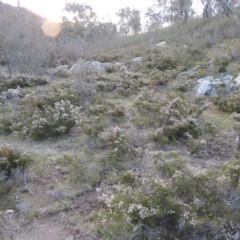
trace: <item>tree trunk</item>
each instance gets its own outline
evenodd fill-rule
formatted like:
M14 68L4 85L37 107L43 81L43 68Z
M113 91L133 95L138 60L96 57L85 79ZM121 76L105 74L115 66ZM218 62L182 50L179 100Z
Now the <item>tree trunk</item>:
M8 58L6 50L1 46L0 45L0 50L3 52L7 66L8 66L9 75L11 78L12 74L10 64L10 62Z

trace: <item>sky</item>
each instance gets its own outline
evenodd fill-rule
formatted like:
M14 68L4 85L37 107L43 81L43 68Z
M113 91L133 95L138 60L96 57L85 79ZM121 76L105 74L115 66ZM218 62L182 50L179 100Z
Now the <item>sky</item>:
M60 22L63 15L62 9L63 10L66 2L84 3L91 6L98 17L98 21L107 22L110 20L117 23L118 19L116 15L116 12L125 7L129 7L132 9L134 8L141 11L143 18L146 11L148 7L153 5L153 0L19 0L21 6L27 8L32 11L48 19L53 21ZM14 6L17 6L17 0L2 0L3 3L8 3ZM199 9L200 0L194 0L195 9Z
M91 6L96 13L100 21L106 21L110 20L114 22L117 22L116 12L122 8L127 7L134 8L141 11L143 15L146 11L148 6L152 6L152 0L94 0L55 0L19 0L21 6L27 8L32 11L37 13L46 18L53 21L61 21L61 16L63 15L62 11L64 7L66 2L84 3ZM8 3L14 6L17 6L17 0L2 0L3 3Z

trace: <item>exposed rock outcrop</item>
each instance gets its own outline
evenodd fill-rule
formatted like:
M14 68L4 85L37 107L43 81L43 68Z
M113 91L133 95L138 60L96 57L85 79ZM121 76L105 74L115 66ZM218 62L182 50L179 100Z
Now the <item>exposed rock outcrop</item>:
M226 95L234 91L240 83L240 78L238 82L237 83L236 78L233 82L233 77L232 75L228 73L223 73L225 74L221 74L219 77L215 78L212 76L207 76L203 78L198 79L198 85L196 91L196 96L201 96L220 95Z

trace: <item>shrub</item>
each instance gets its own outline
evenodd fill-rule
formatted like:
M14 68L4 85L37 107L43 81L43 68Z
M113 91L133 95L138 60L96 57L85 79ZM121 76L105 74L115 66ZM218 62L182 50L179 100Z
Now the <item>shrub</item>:
M4 81L1 81L0 88L1 89L5 89L5 90L9 88L17 88L18 86L22 88L22 87L26 87L36 85L44 85L48 83L48 82L44 77L34 76L22 75L18 75L13 77L4 79Z
M141 124L146 126L150 126L154 129L151 132L150 136L154 141L159 139L161 143L166 142L171 141L178 138L184 137L187 133L197 138L201 134L201 130L197 122L197 116L201 113L201 109L194 105L188 103L182 94L175 94L177 93L168 94L166 98L161 98L157 95L152 92L146 91L135 100L134 104L141 115ZM162 136L164 136L164 140Z
M220 109L229 113L234 113L232 112L240 113L240 105L239 96L240 92L239 90L225 96L212 97L212 99L213 103L219 107Z
M165 53L163 53L159 50L158 49L154 49L146 58L146 62L145 64L147 68L156 69L157 69L160 71L162 71L176 69L178 65L178 63L174 58L173 60L173 55L169 56Z
M113 158L119 161L119 160L123 160L123 157L132 157L136 155L137 154L136 150L132 147L127 136L124 131L124 130L116 126L117 127L111 127L107 129L106 129L98 135L102 147L108 147L110 150L109 157Z
M238 122L240 122L240 113L234 112L230 115L230 118Z
M104 131L104 130L107 126L107 124L105 116L102 114L98 114L98 116L89 116L83 113L83 114L80 115L80 120L78 121L80 128L81 131L85 134L93 138L97 137L100 132Z
M79 96L75 93L75 89L71 86L68 84L58 84L58 83L54 85L53 86L46 89L40 94L35 92L31 94L24 98L20 104L22 104L26 105L29 109L38 107L36 108L42 109L44 105L45 106L49 106L54 107L56 102L60 102L61 100L65 101L69 101L71 104L76 105L80 105L81 100Z
M131 79L127 78L129 79L121 79L115 84L117 93L120 95L121 95L125 97L129 97L129 96L137 93L138 91L138 81L137 83L136 79Z
M115 122L121 122L121 121L125 116L125 108L122 106L115 108L111 111L110 112L110 113L112 117Z
M190 88L191 87L191 83L189 80L188 82L180 83L177 87L176 85L176 90L177 90L183 93L187 92Z
M156 68L161 71L167 70L176 69L178 65L177 61L174 60L169 57L164 57L166 58L161 58L159 62L157 64Z
M217 134L218 130L217 126L212 122L210 121L206 121L204 125L204 131L206 134L210 134L211 136L212 137L213 137Z
M182 168L180 162L173 160L165 166L167 168L161 168L162 173L166 170L170 170L166 180L146 174L144 174L137 170L126 171L120 175L120 182L118 185L108 186L103 185L97 189L99 201L103 204L103 208L96 213L95 217L98 221L102 239L117 239L124 235L126 239L133 239L144 236L144 239L155 239L159 238L168 239L190 239L193 235L198 239L204 236L208 239L213 239L221 229L220 222L225 220L225 217L229 216L231 210L227 203L222 199L217 191L215 183L217 174L211 174L207 172L197 172L196 169L190 169L185 163Z
M149 177L140 177L138 176L136 180L137 182L136 186L133 188L128 185L121 184L112 187L111 191L107 191L108 188L100 187L102 188L97 189L99 195L98 198L104 205L105 209L96 216L100 219L100 225L102 229L102 233L105 239L115 239L121 236L115 234L122 234L115 231L116 226L121 226L125 221L129 227L123 230L126 235L128 230L128 239L130 239L133 232L137 232L143 230L145 225L147 230L149 226L164 225L169 229L176 226L177 222L181 213L181 209L179 201L174 196L170 187L162 183L160 179ZM136 178L134 171L129 175L133 175L132 178ZM105 218L105 222L101 221Z
M63 101L55 103L55 107L53 108L49 107L43 108L43 110L36 109L34 114L30 132L31 137L35 139L40 140L49 137L58 136L63 134L67 132L74 126L76 121L78 118L79 109L78 108L73 106L69 101Z
M154 85L165 85L172 79L171 76L166 73L159 71L152 71L150 74L151 80L151 84Z
M69 76L70 76L68 72L62 69L60 69L55 72L54 73L55 76L59 78L69 78Z
M204 52L196 48L190 47L182 48L184 47L169 47L167 48L162 49L156 48L154 48L148 51L144 59L144 63L146 68L151 69L157 69L161 71L171 70L179 68L186 69L194 66L194 64L197 64L199 60L201 60L204 56Z
M24 152L22 153L14 148L7 144L2 143L1 145L0 143L0 171L3 171L9 176L13 169L19 168L21 169L25 169L30 163L32 161L30 157Z
M239 153L238 156L236 159L232 160L227 163L223 165L222 169L224 173L228 179L229 184L230 188L236 190L236 189L238 186L240 175L240 164Z
M176 171L182 171L186 169L187 167L187 161L184 159L180 158L176 152L170 152L166 153L162 152L157 152L157 154L153 156L154 160L155 167L159 170L160 170L164 177L166 177L170 178L174 175Z
M44 112L48 109L53 115L57 111L55 103L63 101L64 102L68 102L74 108L78 109L79 108L72 105L79 105L80 101L78 96L74 94L73 90L66 86L58 85L51 88L40 94L35 92L30 94L22 99L20 99L13 104L10 108L5 105L1 111L3 113L0 117L0 131L8 134L14 132L24 136L28 135L32 127L32 118L36 111L38 118L44 118ZM50 119L50 116L47 117Z

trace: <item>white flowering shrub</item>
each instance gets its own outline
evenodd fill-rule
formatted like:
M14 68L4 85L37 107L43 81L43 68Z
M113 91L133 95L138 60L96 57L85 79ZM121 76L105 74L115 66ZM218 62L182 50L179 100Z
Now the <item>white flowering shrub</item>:
M214 123L210 121L206 121L204 125L204 132L210 135L212 136L210 137L213 137L217 134L218 130L218 129L215 123Z
M124 130L117 126L115 127L111 127L106 129L98 135L100 142L103 147L108 147L110 150L109 156L114 158L117 160L122 160L122 158L137 156L137 150L131 145L129 140Z
M105 101L102 99L97 99L94 105L90 105L87 109L88 117L91 117L91 115L96 116L103 115L106 117L108 117L115 122L121 122L123 119L125 115L125 109L123 106L117 107L112 103Z
M170 187L157 178L139 176L139 173L134 171L130 171L126 173L131 175L135 182L135 186L134 188L128 185L122 184L121 183L112 187L102 187L97 189L99 201L103 203L105 208L96 215L98 219L103 232L104 239L116 239L122 235L116 236L117 232L115 230L119 226L126 224L124 232L129 231L129 240L133 231L139 231L146 226L146 228L156 225L159 225L164 222L168 224L170 228L176 225L181 213L181 205L178 199L174 195Z
M23 103L22 105L20 100L19 102L20 104L15 105L13 104L10 109L7 105L4 109L2 109L0 117L0 132L5 134L9 134L13 132L19 132L23 130L24 126L27 126L29 123L33 113L30 108L29 110Z
M230 161L223 165L222 169L224 173L227 178L227 182L228 181L230 185L230 189L236 190L238 186L240 177L240 161L239 156L235 159Z
M145 91L142 95L138 96L133 105L137 108L141 116L141 120L137 123L141 126L145 126L154 128L150 135L150 138L161 143L166 143L175 139L179 138L184 137L187 133L197 137L201 134L201 130L196 119L201 112L199 107L198 109L196 105L189 104L182 94L170 94L165 98L160 98L160 96L156 94L152 91Z
M46 118L46 121L49 117L44 117L44 113L46 110L52 112L52 115L56 114L58 110L56 108L55 103L63 101L68 102L73 106L70 108L81 109L78 107L72 107L74 106L79 106L80 102L80 98L75 94L73 89L68 85L60 85L56 84L40 93L33 92L26 95L23 99L19 99L11 105L11 108L5 105L1 111L0 120L0 132L6 134L12 133L16 134L21 137L28 136L32 127L32 117L37 114L36 118ZM69 115L73 116L76 114L71 114ZM64 109L68 112L70 110ZM43 125L46 123L42 123Z
M13 169L20 168L25 168L29 165L32 160L31 159L25 152L21 152L9 145L4 143L3 143L1 144L0 145L0 171L4 171L6 175L10 175L10 174Z
M172 78L171 74L157 70L153 70L149 75L151 79L151 84L152 86L161 85L166 85L170 80L171 82Z
M125 97L129 97L129 96L137 93L138 91L138 81L137 83L136 79L131 79L128 78L124 79L120 79L116 85L116 90L118 94Z
M36 107L42 110L43 106L50 106L54 107L56 102L60 102L61 100L68 101L73 105L79 105L81 100L79 96L75 93L75 91L71 86L66 84L64 85L59 85L57 84L44 90L41 94L37 93L30 94L22 100L22 103L26 105L27 107L31 109Z
M222 229L222 224L229 219L239 219L239 204L231 200L229 193L226 189L229 185L228 178L235 174L240 174L239 162L235 161L225 165L222 170L200 170L197 168L190 167L185 159L180 158L177 152L161 152L152 150L153 145L149 144L143 153L151 158L160 174L151 174L143 173L137 169L126 171L120 173L117 180L118 184L110 185L103 184L97 189L99 201L103 206L94 213L93 218L98 224L102 239L121 239L122 235L126 239L192 239L192 235L197 239L225 239Z
M240 114L236 112L233 112L230 116L230 118L238 122L240 122Z
M34 114L30 132L31 137L32 137L37 140L42 139L49 137L61 135L67 132L76 124L76 120L78 119L79 112L79 108L74 106L68 101L63 101L55 103L55 107L54 108L48 107L42 109L44 110L36 109Z
M185 170L187 167L187 161L184 159L180 158L178 154L175 152L174 151L165 153L166 152L158 152L158 151L153 155L152 155L154 162L155 167L159 170L160 170L163 176L169 178L173 176L176 171L178 171Z
M48 82L44 77L36 76L21 75L17 75L10 78L7 78L2 81L1 81L0 85L0 89L14 88L21 87L25 87L37 85L44 85L48 83Z
M97 116L92 115L90 116L84 113L82 113L79 118L78 122L80 130L85 134L93 138L96 138L100 132L104 131L104 130L107 126L107 124L106 119L104 115L100 114Z
M237 112L232 116L233 118L237 117L236 113L240 113L240 109L239 96L240 91L238 90L237 90L233 92L232 93L225 96L215 96L211 98L211 101L216 105L223 111L227 112L231 114L234 112Z

